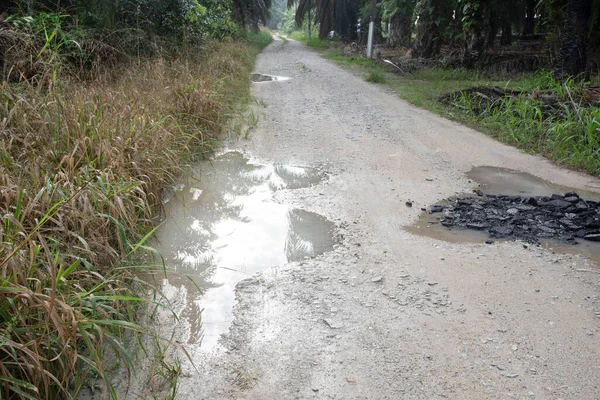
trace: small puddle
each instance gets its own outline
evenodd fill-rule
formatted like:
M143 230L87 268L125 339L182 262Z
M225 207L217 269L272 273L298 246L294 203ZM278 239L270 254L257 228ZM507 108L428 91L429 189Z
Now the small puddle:
M221 334L227 331L233 318L232 312L235 295L235 284L263 269L316 256L332 249L334 244L334 224L320 215L273 202L273 191L306 187L319 183L325 176L322 171L312 168L278 165L251 164L240 152L228 152L211 161L200 163L165 201L166 220L157 233L158 242L155 246L162 254L168 267L176 272L163 281L162 290L179 316L178 329L187 330L187 343L201 343L201 349L209 350L215 347Z
M257 83L264 82L283 81L291 79L289 77L277 76L263 74L253 73L255 74L251 74L251 81Z
M583 198L587 200L600 200L600 193L582 190L575 190L568 187L555 184L527 173L508 169L495 167L482 166L474 168L466 174L468 178L480 184L479 189L488 194L501 194L515 196L549 196L556 193L564 194L568 192L575 191Z
M555 184L526 173L507 169L492 167L475 167L466 175L480 185L476 188L486 194L528 197L544 196L549 197L555 194L563 194L576 191L582 199L600 201L600 194L595 192L579 190ZM415 224L406 228L408 232L454 243L483 243L490 240L497 241L506 241L515 239L491 239L488 232L458 227L447 227L441 224L439 219L443 217L444 213L435 213L423 212ZM578 240L578 245L572 245L553 239L540 239L540 244L547 248L563 253L580 254L588 257L597 263L600 263L600 243L583 240ZM471 193L460 196L477 196ZM448 200L439 204L449 204Z

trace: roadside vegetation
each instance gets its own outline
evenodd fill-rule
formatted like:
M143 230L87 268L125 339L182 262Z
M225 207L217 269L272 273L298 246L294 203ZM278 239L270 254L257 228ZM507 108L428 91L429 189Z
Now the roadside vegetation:
M333 8L325 1L289 1L290 8L282 18L280 27L292 37L324 52L327 57L362 74L366 81L395 87L399 96L414 104L476 128L500 140L529 152L543 155L561 164L600 176L600 28L600 0L521 1L495 0L478 1L402 0L379 0L375 12L375 60L365 58L367 24L371 12L370 1L342 1ZM310 44L307 37L309 10L316 23L312 25L314 34ZM361 24L360 34L356 26L358 19Z
M245 4L242 13L239 2L185 1L143 3L134 1L73 2L51 2L13 1L3 10L0 37L0 238L0 399L49 399L76 398L82 387L99 378L106 396L116 396L107 373L118 366L127 370L133 365L131 352L125 345L127 337L144 331L135 318L140 306L147 302L148 285L138 275L162 269L147 242L157 227L156 218L160 214L162 189L174 180L188 163L210 154L231 117L241 113L250 99L248 78L258 52L272 41L270 34L255 29L267 14L263 2Z

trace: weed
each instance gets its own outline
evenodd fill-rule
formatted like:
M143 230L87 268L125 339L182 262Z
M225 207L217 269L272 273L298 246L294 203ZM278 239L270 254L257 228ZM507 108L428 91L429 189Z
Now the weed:
M268 105L265 100L261 99L256 99L256 104L261 107L263 108L267 108L268 106Z
M256 127L258 123L259 119L259 118L254 111L251 110L248 115L248 127L251 129Z
M245 131L244 135L244 139L248 139L249 136L251 131L257 126L259 121L259 116L253 111L255 110L251 110L247 113L246 118Z
M379 72L375 71L371 71L365 78L365 81L373 83L376 83L381 84L386 83L386 79L385 79L384 75Z
M297 62L298 66L299 66L303 73L311 72L311 69L303 63L301 62Z
M246 370L239 368L234 370L236 384L241 390L251 388L257 378Z

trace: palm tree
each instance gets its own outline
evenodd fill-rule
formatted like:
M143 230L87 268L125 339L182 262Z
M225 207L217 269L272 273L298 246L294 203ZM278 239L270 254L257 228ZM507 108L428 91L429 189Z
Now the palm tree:
M319 39L325 39L330 31L334 31L342 36L347 36L352 33L354 24L358 17L358 11L360 7L364 2L357 0L288 0L288 7L292 7L295 3L299 3L296 13L296 24L301 25L306 14L314 7L316 11L316 21L320 24L319 29Z
M410 45L412 31L414 23L414 19L413 16L417 0L383 0L381 3L383 10L383 19L390 22L390 29L387 42L389 46L393 47L406 46Z
M554 73L555 77L561 79L566 77L579 75L585 71L587 59L586 47L586 43L588 36L589 28L588 24L590 19L591 9L591 0L568 0L566 14L564 18L564 26L561 47Z
M258 31L260 21L265 25L269 16L269 10L272 4L272 0L233 0L233 10L234 18L243 25L250 28L255 31Z

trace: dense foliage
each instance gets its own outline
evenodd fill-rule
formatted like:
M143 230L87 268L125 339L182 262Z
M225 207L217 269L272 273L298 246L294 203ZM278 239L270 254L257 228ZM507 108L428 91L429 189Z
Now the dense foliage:
M90 1L78 0L9 0L3 9L4 17L35 16L43 14L53 14L61 17L72 28L81 28L124 32L128 30L169 38L179 41L197 41L212 37L224 37L239 34L237 24L257 30L260 22L265 23L269 15L271 0L94 0Z
M548 58L556 65L556 75L576 75L584 70L586 65L586 50L595 54L600 44L600 29L597 29L600 16L600 0L403 0L378 0L377 5L376 30L376 41L383 42L385 38L390 46L412 47L414 56L427 58L437 56L444 46L454 48L459 52L464 65L470 66L489 61L487 54L490 49L513 45L524 40L538 40L543 42ZM314 10L320 26L319 35L323 40L332 29L347 39L364 39L357 36L356 21L359 17L364 27L368 22L370 0L288 0L288 6L297 5L296 21L299 25L306 17L309 10Z

